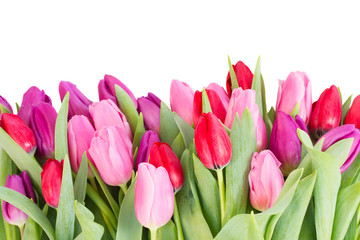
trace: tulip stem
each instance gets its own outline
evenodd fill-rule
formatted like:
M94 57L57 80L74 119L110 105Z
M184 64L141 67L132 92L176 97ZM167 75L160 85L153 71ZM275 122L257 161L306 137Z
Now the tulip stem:
M17 226L19 227L20 235L20 239L23 239L24 227L24 225L20 225L22 226Z
M97 183L96 185L95 177L90 177L89 179L91 186L96 190L94 191L98 192Z
M176 198L176 196L174 196L174 219L177 231L178 240L184 240L183 233L182 229L181 222L178 209Z
M151 235L151 240L156 240L157 234L157 229L150 229Z
M217 171L216 169L218 179L219 193L220 197L220 201L221 217L221 224L222 228L224 226L225 208L225 191L223 175L222 169L218 169Z
M121 185L120 186L124 194L125 197L128 187L127 189L127 187L126 182L125 184Z

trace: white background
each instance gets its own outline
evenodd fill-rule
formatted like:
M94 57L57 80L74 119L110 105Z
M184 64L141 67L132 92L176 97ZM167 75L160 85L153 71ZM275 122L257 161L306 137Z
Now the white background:
M17 1L1 1L0 7L0 93L14 105L15 101L21 103L22 95L30 86L35 85L52 97L54 105L58 108L60 103L58 92L58 84L60 80L71 81L93 101L98 100L97 91L98 81L106 74L114 75L126 84L138 98L150 91L156 93L163 101L169 102L169 90L171 79L177 79L188 82L194 89L200 89L214 81L225 87L225 79L228 71L227 54L231 57L233 63L241 59L254 71L258 55L262 57L262 71L267 89L268 106L275 104L278 84L277 79L285 79L290 72L298 70L307 72L313 85L313 100L315 101L323 90L333 84L341 87L344 98L351 94L359 94L360 38L360 9L356 4L343 1L337 3L325 2L294 3L282 2L256 2L248 3L230 2L204 3L164 1L153 1L128 3L124 4L117 1L78 1L53 3L28 1L21 3Z

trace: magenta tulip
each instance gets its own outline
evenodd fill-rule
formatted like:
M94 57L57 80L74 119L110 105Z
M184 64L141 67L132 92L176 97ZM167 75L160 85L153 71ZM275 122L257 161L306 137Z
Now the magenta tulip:
M172 111L174 111L190 125L194 124L193 123L193 106L194 92L192 88L186 83L178 80L173 80L171 84L170 91L170 104Z
M161 101L156 95L152 93L148 93L148 97L142 97L137 100L138 102L138 107L140 112L142 112L144 118L145 126L149 129L154 131L158 134L160 134L160 115Z
M8 112L12 113L13 111L11 106L5 98L3 98L0 94L0 104L7 109ZM2 112L0 108L0 110L0 121L1 119Z
M149 160L150 151L153 144L157 142L160 142L160 139L155 131L149 130L145 132L145 133L142 137L138 150L136 161L135 170L139 169L138 168L138 165L143 162L148 162Z

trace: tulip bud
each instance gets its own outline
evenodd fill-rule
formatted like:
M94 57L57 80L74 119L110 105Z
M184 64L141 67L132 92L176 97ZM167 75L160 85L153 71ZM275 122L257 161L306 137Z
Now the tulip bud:
M33 131L27 126L21 118L16 115L9 113L6 113L2 114L1 122L4 129L14 141L28 153L31 155L35 152L37 145Z
M174 209L174 195L173 188L168 173L164 167L155 168L154 166L148 163L140 163L135 188L135 199L134 203L135 207L135 213L139 223L148 228L154 230L166 224L172 217Z
M90 118L89 110L89 106L92 102L72 83L67 81L61 81L59 85L59 90L61 101L62 101L68 91L70 93L69 100L69 106L68 119L70 119L75 115L83 115L89 118Z
M94 162L95 166L104 182L112 186L119 186L127 183L131 179L133 167L133 163L132 144L126 131L122 128L118 126L110 126L108 127L104 127L96 131L95 135L91 141L90 147L88 151L90 155Z
M239 61L235 64L237 65L233 65L234 70L237 80L239 87L240 87L244 90L249 89L251 89L252 84L253 74L249 68L241 61ZM227 77L226 82L227 90L229 97L231 96L232 92L232 87L230 73L229 71Z
M156 167L160 167L160 166L164 167L167 171L169 175L172 184L176 192L178 190L182 187L184 180L184 176L182 166L179 159L178 158L167 143L162 143L158 142L154 144L153 144L150 151L150 159L149 163L155 166Z
M53 157L54 157L55 139L55 122L56 124L57 113L53 106L47 103L43 102L32 108L33 109L31 115L30 121L30 125L34 133L36 140L38 148L37 149L40 156L47 159Z
M228 135L225 129L217 118L213 113L209 112L210 113L203 113L200 117L195 129L195 145L198 155L204 166L210 169L220 169L226 166L230 162L232 154L232 146Z
M0 104L4 107L11 113L13 112L11 105L8 103L6 99L1 96L0 97ZM1 108L0 110L0 121L1 119L1 114L2 116Z
M193 108L194 92L190 86L186 83L178 80L173 80L171 84L170 91L170 104L172 111L174 111L182 118L191 126L192 126L193 122Z
M255 152L252 157L251 164L251 169L249 173L250 197L250 202L254 208L260 211L264 211L272 207L279 195L284 184L283 176L279 168L281 164L276 158L272 152L268 150L264 150L259 153Z
M89 108L90 114L94 122L95 128L96 130L100 130L102 127L113 126L118 126L126 130L127 134L132 141L132 134L131 129L129 125L125 116L115 104L110 100L101 100L103 101L93 103Z
M340 94L339 93L338 88L333 85L331 87L323 91L318 100L318 101L313 104L313 109L309 126L310 132L315 139L317 139L325 133L330 130L340 125L341 119L342 110Z
M133 102L136 109L138 106L138 104L132 92L128 89L126 85L116 78L110 75L105 75L103 80L100 80L98 87L99 97L100 100L110 99L111 100L118 106L118 102L116 96L115 85L119 86L129 95Z
M322 148L322 152L326 150L335 143L341 140L349 138L353 138L354 139L348 156L347 159L341 167L340 169L342 173L346 171L348 167L352 164L358 154L360 150L360 131L352 124L347 124L335 128L329 131L321 137L325 139L324 140Z
M74 115L68 123L68 140L69 154L70 162L72 169L77 174L82 161L82 157L85 151L88 151L92 139L95 133L95 130L88 118L82 115ZM92 175L92 171L88 171L90 177ZM92 159L89 157L90 161Z
M160 116L161 100L155 95L149 92L147 97L142 97L137 100L138 102L139 111L142 112L144 118L145 126L149 129L154 131L158 134L160 134Z
M308 77L305 72L301 72L291 72L287 77L286 81L279 80L279 85L277 99L276 108L277 112L282 111L287 114L290 114L298 103L300 104L299 113L300 116L305 122L307 125L309 123L312 109L312 98L311 83Z
M245 109L248 108L251 114L254 126L257 143L257 150L260 151L266 149L267 145L267 136L266 127L263 119L260 113L259 108L255 101L256 94L255 90L247 89L249 90L243 90L240 88L233 90L224 124L229 128L231 128L237 112L238 113L240 122L241 121L242 115Z
M227 93L226 92L223 87L222 87L216 83L210 83L206 89L209 90L209 89L215 91L220 98L226 110L227 110L229 103L229 97Z
M354 124L357 129L360 129L360 95L358 95L354 100L346 116L345 120L345 124Z
M36 200L34 192L29 178L26 171L25 171L18 175L11 175L13 176L8 175L8 176L5 183L5 187L9 188L16 191L29 198L36 202ZM4 201L2 205L2 213L4 218L7 223L14 225L21 226L25 224L27 219L27 215L23 212L9 203Z
M157 133L151 130L147 130L142 137L137 154L135 169L136 170L138 169L138 165L143 162L148 162L151 148L155 142L160 142L160 138L159 138Z
M32 87L31 87L24 93L21 105L19 111L17 115L24 121L26 125L30 126L30 122L32 107L37 105L42 102L49 103L51 106L51 101L50 97L45 94L44 90L41 90L34 86Z
M63 160L60 162L56 160L50 158L46 162L43 167L43 171L41 173L41 186L43 195L45 200L48 205L54 208L58 207L61 189L62 178L64 161Z

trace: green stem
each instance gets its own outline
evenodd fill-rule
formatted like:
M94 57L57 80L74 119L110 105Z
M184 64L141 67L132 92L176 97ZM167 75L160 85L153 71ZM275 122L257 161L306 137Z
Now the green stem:
M19 227L20 235L20 239L23 239L24 227L24 225L20 225L22 226L17 226Z
M221 224L222 228L224 226L225 208L225 191L223 175L222 169L218 169L217 171L216 169L218 180L219 192L220 198L221 216Z
M174 196L174 219L177 231L178 240L184 240L183 233L182 229L181 222L178 209L176 198L176 196Z
M126 183L122 185L120 185L120 186L124 194L124 196L125 196L128 189Z
M151 235L151 240L156 240L157 234L157 229L150 229Z
M90 177L89 180L91 185L95 190L98 194L98 190L97 185L95 179L95 177Z

